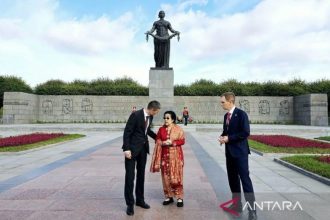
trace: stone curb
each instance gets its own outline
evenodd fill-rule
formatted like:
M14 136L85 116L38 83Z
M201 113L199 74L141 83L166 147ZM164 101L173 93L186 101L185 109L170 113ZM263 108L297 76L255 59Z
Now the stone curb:
M250 151L251 151L259 155L259 156L263 156L266 154L262 152L254 149L250 147Z
M313 179L323 183L329 186L330 186L330 179L327 178L311 172L301 168L297 166L282 160L277 158L274 158L274 161L284 166L296 171Z

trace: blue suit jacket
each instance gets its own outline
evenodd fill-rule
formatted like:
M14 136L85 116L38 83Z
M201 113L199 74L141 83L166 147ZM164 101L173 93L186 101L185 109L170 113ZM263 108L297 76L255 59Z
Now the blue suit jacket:
M247 138L250 134L250 128L249 124L248 115L242 110L235 107L233 114L232 114L230 122L228 127L226 124L227 112L224 116L223 132L221 136L228 136L229 140L225 145L226 155L229 154L233 157L239 157L248 156L249 153L250 155L250 151Z

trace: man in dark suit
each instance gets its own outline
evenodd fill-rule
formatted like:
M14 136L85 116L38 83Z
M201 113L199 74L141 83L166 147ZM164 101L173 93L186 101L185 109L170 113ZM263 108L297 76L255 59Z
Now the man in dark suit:
M158 113L160 109L160 103L157 101L151 101L148 105L146 110L144 108L134 112L132 112L128 120L124 131L123 140L123 144L122 148L124 152L125 156L125 184L124 193L127 206L127 210L126 211L127 215L134 215L134 198L133 193L135 173L135 166L137 171L136 180L135 194L136 198L136 205L149 210L150 206L144 201L144 189L145 169L147 158L147 154L149 154L149 148L148 135L154 139L156 139L156 135L150 128L154 115Z
M235 206L234 203L230 208L239 213L242 213L241 190L241 182L243 188L245 200L250 204L251 209L249 209L249 220L253 220L257 219L256 210L253 210L255 199L252 182L249 175L248 158L250 151L247 138L250 134L249 120L247 114L242 110L235 107L235 95L231 92L226 92L221 96L220 101L222 108L228 112L224 115L223 132L219 138L220 144L225 144L226 165L229 184L232 194L233 200L238 198L238 202Z

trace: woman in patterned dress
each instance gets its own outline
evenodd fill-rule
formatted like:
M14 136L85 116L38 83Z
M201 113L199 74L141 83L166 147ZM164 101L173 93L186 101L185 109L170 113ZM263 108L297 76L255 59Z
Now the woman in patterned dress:
M165 199L163 202L163 205L168 205L174 202L173 197L177 198L177 207L183 207L183 172L184 158L183 153L182 146L185 142L185 138L184 133L182 128L175 123L176 119L176 114L172 111L166 111L164 114L164 125L159 128L157 135L156 143L153 154L152 159L150 170L152 172L157 172L161 171L162 180Z

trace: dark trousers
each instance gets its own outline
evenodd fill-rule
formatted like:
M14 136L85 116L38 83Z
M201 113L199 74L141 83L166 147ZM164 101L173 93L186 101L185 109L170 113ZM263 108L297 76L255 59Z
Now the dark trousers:
M242 182L242 184L245 200L250 203L250 207L251 205L252 209L255 201L255 197L252 182L249 175L248 156L240 157L236 158L232 157L228 152L226 155L226 163L228 179L233 198L239 198L239 201L241 201L241 186L240 182Z
M145 174L145 170L147 158L147 154L145 148L143 148L139 154L131 159L129 159L125 158L125 172L126 170L125 178L125 182L124 193L127 206L135 205L134 204L134 200L133 191L134 187L135 171L135 166L137 171L136 180L135 194L137 203L138 202L144 202L144 188Z
M184 125L187 125L188 121L188 116L183 116L184 120Z

